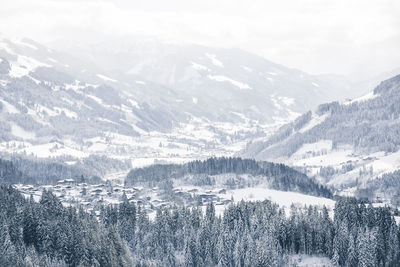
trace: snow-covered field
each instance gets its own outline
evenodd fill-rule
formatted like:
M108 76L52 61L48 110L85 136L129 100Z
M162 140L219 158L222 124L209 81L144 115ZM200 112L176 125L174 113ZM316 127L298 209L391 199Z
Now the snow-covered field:
M315 205L321 207L325 206L333 212L335 201L326 198L320 197L311 196L299 193L293 192L280 191L261 187L251 187L247 188L231 190L227 190L225 194L221 194L221 196L227 199L231 199L233 198L236 203L242 200L249 201L262 201L267 199L272 201L276 203L283 208L288 212L290 211L290 207L292 204L301 206L308 205Z
M290 265L288 266L308 267L332 267L334 266L331 261L328 257L324 257L305 255L292 255L290 258Z

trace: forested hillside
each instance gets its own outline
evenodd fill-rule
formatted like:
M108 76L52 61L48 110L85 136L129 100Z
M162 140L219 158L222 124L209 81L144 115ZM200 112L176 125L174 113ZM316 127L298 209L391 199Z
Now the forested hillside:
M109 173L130 168L130 164L126 161L115 160L104 156L92 155L77 161L73 161L73 164L61 163L71 158L42 159L33 157L13 156L9 157L16 167L30 178L26 183L49 184L53 184L60 180L65 179L83 180L89 183L92 181L97 183Z
M42 197L39 203L23 198L21 194L10 186L0 186L0 266L131 266L131 261L128 249L118 234L115 227L106 228L91 215L81 210L63 207L58 199L50 192L43 192Z
M399 118L400 114L400 75L382 82L378 87L376 87L372 95L342 104L336 102L320 105L314 113L309 112L298 118L295 122L285 125L274 135L265 142L255 142L248 146L245 152L246 156L253 156L259 159L267 159L275 157L289 157L305 144L310 143L315 143L321 140L330 140L334 147L342 145L351 145L356 151L367 152L373 152L382 151L391 152L398 151L400 147L400 122Z
M212 179L218 179L218 177L212 177L221 174L231 174L236 175L247 174L258 178L258 183L265 183L271 186L271 188L286 191L295 191L318 196L331 197L332 195L330 191L305 175L293 169L282 164L276 164L268 162L259 162L250 159L232 158L220 157L222 158L212 158L202 161L194 161L183 164L155 165L143 168L133 169L128 174L125 183L127 186L142 183L148 183L157 184L175 179L186 179L188 175L194 175L194 179L198 179L197 184L210 185ZM236 181L231 182L236 184Z
M390 200L390 203L396 206L396 207L400 205L400 170L398 170L393 172L384 174L380 177L378 177L367 182L365 186L357 189L356 194L359 198L363 198L385 200Z
M340 193L353 192L358 191L362 195L369 190L368 197L376 197L389 203L394 195L391 191L386 195L373 190L379 190L376 186L367 186L373 179L400 169L400 105L400 74L388 80L384 81L371 93L359 98L341 103L336 102L320 105L316 111L306 113L293 122L282 127L273 135L266 140L255 140L247 145L246 149L239 154L243 157L255 158L259 160L267 160L284 163L297 169L316 179L322 183L335 188Z
M84 159L72 165L64 164L62 159L39 159L34 157L13 156L4 155L5 159L0 159L0 183L16 184L19 183L26 184L53 185L57 183L57 181L65 179L72 179L79 182L92 183L101 183L103 178L108 172L123 169L128 169L130 164L116 160L111 159L104 156L98 156L94 155Z
M18 170L12 162L5 160L4 160L0 158L0 184L7 184L20 183L24 181L24 177L21 171Z
M102 207L98 218L80 209L63 207L57 198L50 192L44 190L41 200L37 203L32 200L24 199L18 191L8 186L0 186L0 193L0 266L130 266L134 265L149 266L280 266L292 264L290 256L297 254L317 255L329 257L335 265L346 266L396 266L399 260L399 229L393 217L393 211L387 207L375 208L368 204L351 200L340 200L336 203L333 220L329 215L327 208L319 209L311 206L302 208L292 207L288 217L282 209L269 201L257 202L241 202L226 209L222 217L216 216L214 204L210 203L207 207L205 213L198 208L189 209L184 207L160 208L152 221L143 209L126 198L118 205Z

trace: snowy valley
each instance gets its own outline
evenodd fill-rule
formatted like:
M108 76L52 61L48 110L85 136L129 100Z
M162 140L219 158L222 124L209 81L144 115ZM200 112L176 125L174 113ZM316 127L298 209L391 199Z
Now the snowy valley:
M177 45L148 39L110 40L94 47L69 46L68 53L49 48L29 39L0 38L0 216L0 244L4 244L7 258L0 255L0 263L30 266L367 266L396 264L399 254L400 155L400 75L376 84L376 78L357 81L334 75L313 75L277 64L241 49L217 48L188 44Z

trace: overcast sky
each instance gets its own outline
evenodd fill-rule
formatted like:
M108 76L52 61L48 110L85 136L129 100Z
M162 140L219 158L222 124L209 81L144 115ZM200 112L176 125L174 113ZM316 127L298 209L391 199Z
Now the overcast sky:
M197 43L211 46L226 47L238 47L258 54L277 63L300 69L313 74L326 73L351 74L356 72L370 75L400 67L400 0L281 0L277 1L255 0L95 0L2 0L0 10L0 32L7 36L20 37L25 36L46 44L52 43L56 40L71 39L77 40L88 33L104 36L153 35L168 41Z

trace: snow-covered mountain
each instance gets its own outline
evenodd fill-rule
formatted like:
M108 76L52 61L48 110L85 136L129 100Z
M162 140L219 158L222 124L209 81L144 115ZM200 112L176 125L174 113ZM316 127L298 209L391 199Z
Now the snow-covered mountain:
M247 157L254 157L258 159L279 161L303 168L309 174L318 175L322 181L338 188L353 188L365 186L370 180L400 168L400 104L400 75L383 82L372 92L362 97L340 103L336 102L320 105L315 111L306 113L293 122L282 127L271 137L266 140L256 140L248 146L242 154Z
M268 135L278 126L292 120L305 111L314 107L319 103L333 99L349 86L344 80L311 75L270 62L258 56L236 49L220 49L191 45L180 45L164 44L147 40L140 42L112 42L113 49L106 49L110 44L99 44L89 51L73 50L73 55L51 49L29 39L13 40L3 38L0 42L0 101L1 105L0 122L2 130L0 136L0 151L42 157L62 157L66 163L73 164L78 159L95 154L131 161L136 166L165 161L181 162L196 158L203 158L213 155L231 155L243 148L249 140Z
M133 144L123 138L132 138L144 135L152 131L161 132L169 131L181 122L186 121L188 116L182 113L174 112L168 107L168 102L175 98L176 94L169 89L159 85L148 83L143 90L139 88L144 86L140 84L123 85L101 74L86 72L84 64L70 56L55 52L30 40L10 41L4 38L0 42L0 104L1 141L0 146L3 151L20 153L42 157L70 156L76 158L80 158L96 152L116 154L124 154L124 143ZM146 102L146 92L153 96L152 103Z
M315 76L271 62L261 57L239 49L231 49L213 48L188 44L170 44L150 39L132 39L128 40L112 40L91 46L68 48L75 54L87 59L102 67L104 72L116 79L126 81L136 76L174 89L179 95L174 104L178 110L183 110L198 117L204 117L211 120L240 122L243 118L255 119L262 123L274 123L283 119L293 119L298 115L327 101L342 100L358 96L361 92L350 91L350 82L342 77L325 75Z

